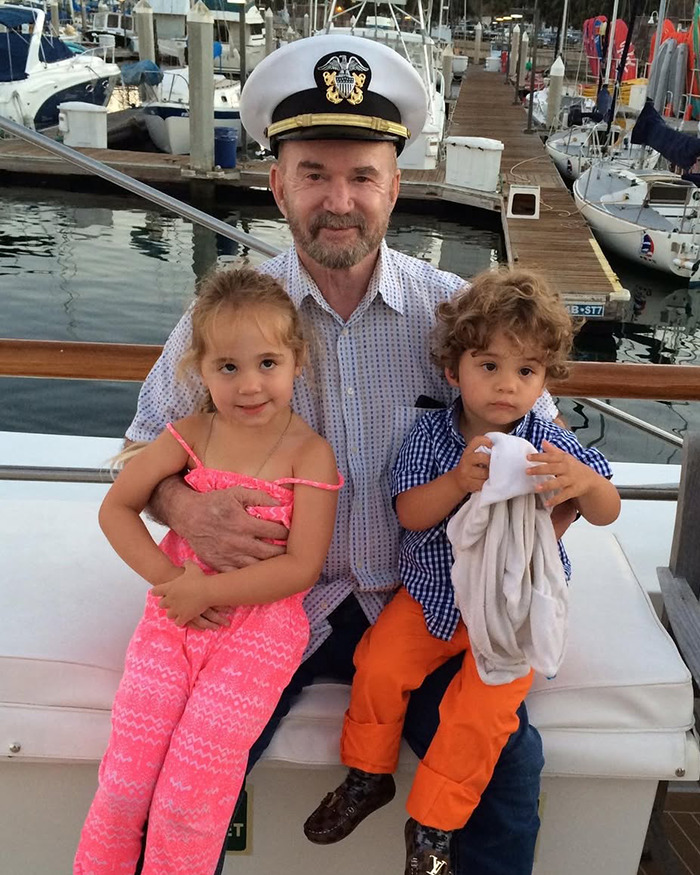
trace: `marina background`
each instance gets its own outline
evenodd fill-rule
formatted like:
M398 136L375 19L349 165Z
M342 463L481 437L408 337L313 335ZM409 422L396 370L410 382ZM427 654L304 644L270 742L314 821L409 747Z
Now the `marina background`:
M109 187L87 183L72 193L59 188L6 186L0 194L0 295L2 299L2 336L19 338L161 344L186 307L197 280L210 266L244 257L258 265L264 257ZM585 360L635 362L698 363L700 293L681 286L679 280L610 259L622 283L632 294L622 322L589 322L577 341L576 357ZM138 384L4 378L0 380L0 430L120 437L131 420L138 392ZM500 230L477 224L476 214L452 205L431 205L428 212L408 212L400 208L393 215L388 238L390 246L466 277L505 260ZM679 462L679 453L664 442L616 422L571 399L561 399L561 412L584 443L596 443L613 459L652 462ZM292 239L268 192L240 192L219 194L202 206L233 225L281 248ZM683 437L687 429L700 427L700 406L689 402L620 401L617 406Z

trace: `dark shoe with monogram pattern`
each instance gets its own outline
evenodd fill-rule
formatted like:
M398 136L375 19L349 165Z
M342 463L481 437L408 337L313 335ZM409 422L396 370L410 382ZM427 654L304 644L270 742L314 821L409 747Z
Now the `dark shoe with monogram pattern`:
M304 824L304 832L308 840L317 844L332 844L345 838L370 814L387 804L393 799L396 791L394 779L391 774L373 774L351 768L342 784L326 796Z
M450 856L450 845L451 833L422 825L410 817L405 826L406 860L405 875L453 875Z

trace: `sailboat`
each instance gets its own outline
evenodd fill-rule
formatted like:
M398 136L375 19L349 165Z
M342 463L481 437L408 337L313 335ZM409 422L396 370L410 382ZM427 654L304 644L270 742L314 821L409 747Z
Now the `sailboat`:
M665 170L638 169L612 161L597 164L585 171L574 184L573 193L577 206L604 246L624 257L644 264L651 268L688 279L695 277L700 265L700 190L694 177ZM690 168L700 155L700 139L669 128L655 109L652 101L648 99L631 134L631 143L653 147L674 165L684 168Z

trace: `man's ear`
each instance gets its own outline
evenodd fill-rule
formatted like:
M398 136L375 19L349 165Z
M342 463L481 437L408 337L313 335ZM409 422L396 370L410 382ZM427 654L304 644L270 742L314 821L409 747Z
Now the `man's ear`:
M444 371L446 379L451 386L455 388L459 388L459 380L458 378L451 369L446 367Z
M283 216L287 218L284 202L283 175L278 162L274 162L270 168L270 176L269 180L272 193L278 207Z

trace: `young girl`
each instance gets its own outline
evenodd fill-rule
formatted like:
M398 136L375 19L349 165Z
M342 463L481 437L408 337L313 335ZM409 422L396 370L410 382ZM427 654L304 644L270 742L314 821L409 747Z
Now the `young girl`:
M308 639L308 623L302 607L303 596L321 573L334 526L337 492L342 484L330 446L290 409L294 380L304 365L306 348L295 307L277 282L246 267L213 274L202 285L193 307L192 347L182 364L198 370L210 395L210 410L168 425L167 431L131 459L110 489L100 509L100 524L117 553L152 585L143 615L128 648L124 675L114 701L111 738L99 772L99 787L84 825L74 865L74 875L133 873L139 857L144 824L149 818L143 875L209 875L215 868L231 814L243 780L249 749L270 718L282 691L301 661ZM187 468L186 482L199 493L236 486L266 491L277 504L246 508L253 516L280 521L289 531L285 553L239 570L217 573L203 564L184 540L171 530L158 548L139 517L158 482ZM191 622L209 607L224 604L229 625L203 630Z
M440 707L440 724L418 769L407 802L405 875L451 875L450 832L465 826L490 780L502 749L519 724L518 709L530 688L532 672L500 685L485 684L477 670L467 629L456 606L451 577L453 555L446 524L461 505L482 488L489 475L489 457L477 448L493 445L485 433L510 433L527 440L539 451L528 459L539 464L527 470L555 478L537 491L552 490L545 503L549 508L571 498L582 515L594 525L605 525L615 520L621 504L607 462L598 450L583 447L572 433L531 412L549 377L563 378L573 335L572 321L560 298L537 273L505 270L482 273L467 290L438 307L433 357L459 395L451 407L426 413L406 438L392 472L392 493L402 532L398 564L403 585L359 643L354 656L356 671L341 740L341 759L351 770L343 783L323 800L305 823L305 833L311 841L325 845L345 838L366 816L392 799L395 789L392 773L396 767L409 691L417 689L429 673L454 656L464 652L463 665L447 689ZM559 546L566 578L569 572L568 558Z

